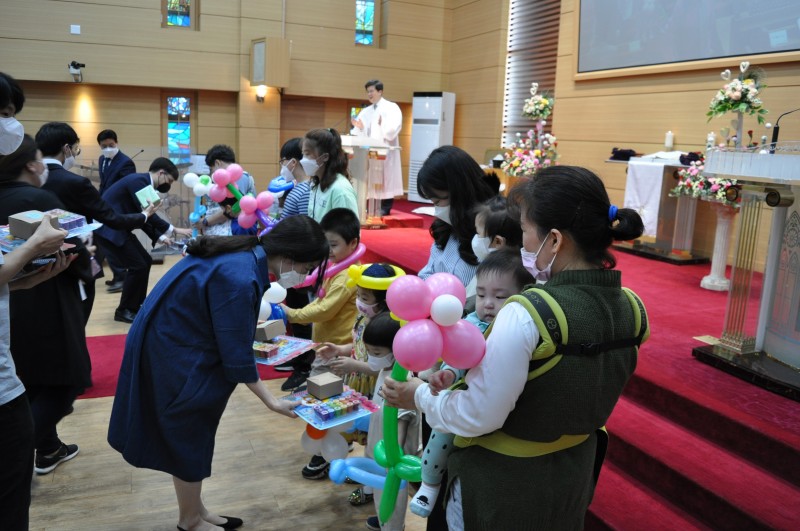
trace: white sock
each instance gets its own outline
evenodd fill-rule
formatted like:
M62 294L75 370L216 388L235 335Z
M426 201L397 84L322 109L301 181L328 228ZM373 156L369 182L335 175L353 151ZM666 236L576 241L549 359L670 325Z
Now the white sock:
M439 493L440 485L436 484L430 484L423 482L420 488L410 502L410 508L413 514L426 518L430 515Z
M364 485L361 488L363 493L366 494L372 494L375 492L374 491L373 487Z

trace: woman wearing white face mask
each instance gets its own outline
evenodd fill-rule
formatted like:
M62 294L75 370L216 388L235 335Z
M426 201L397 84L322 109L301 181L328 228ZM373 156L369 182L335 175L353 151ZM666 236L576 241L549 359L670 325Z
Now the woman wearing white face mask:
M0 71L0 93L2 97L0 104L0 156L4 155L8 155L16 151L22 142L24 133L24 128L20 122L16 119L16 114L21 112L25 101L25 97L21 87L15 79Z
M244 383L272 411L292 417L294 403L276 399L260 381L252 353L252 344L261 301L272 274L281 285L291 285L319 265L322 281L329 251L325 235L318 224L306 216L295 216L282 221L261 238L253 236L200 237L187 247L188 256L174 265L149 294L129 331L109 428L108 441L131 465L162 471L172 475L179 506L178 528L195 529L207 523L232 529L241 526L241 520L207 511L201 498L202 480L210 475L216 429L229 397L239 383Z
M475 208L498 193L499 181L494 174L486 175L480 167L466 152L454 146L443 146L433 151L420 169L417 182L418 194L433 201L437 219L429 229L434 240L428 262L418 274L423 279L437 272L446 272L454 274L467 286L474 276L478 261L472 248L472 240L475 233Z
M318 222L322 220L326 213L335 208L348 208L359 216L358 199L348 176L347 163L347 155L342 149L341 138L335 129L315 129L308 132L303 140L301 165L304 171L311 179L311 186L307 214Z
M554 166L541 170L531 179L511 190L511 201L519 207L523 238L523 266L546 283L509 298L497 315L488 334L485 357L465 376L468 387L435 396L422 381L396 382L388 378L384 386L386 401L397 407L420 407L433 428L457 435L446 467L451 479L446 515L450 529L517 529L520 522L534 523L541 529L583 529L585 513L592 497L608 439L603 427L636 366L639 345L650 335L644 304L634 293L621 287L621 275L609 250L613 241L633 239L642 234L643 226L639 213L611 205L602 181L588 169L565 166ZM505 494L520 489L526 493L521 497Z

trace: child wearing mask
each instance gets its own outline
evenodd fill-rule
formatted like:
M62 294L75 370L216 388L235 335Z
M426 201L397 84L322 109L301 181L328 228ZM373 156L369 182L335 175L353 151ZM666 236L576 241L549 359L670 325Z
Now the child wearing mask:
M355 283L357 291L356 305L359 311L352 333L353 342L344 345L325 344L317 348L317 355L329 360L329 366L335 374L343 376L345 384L367 396L373 397L375 388L376 377L380 369L380 362L375 359L370 359L363 338L364 330L372 318L388 312L386 301L386 291L391 283L405 273L399 268L388 264L372 264L363 266L351 266L349 273L351 280ZM349 502L355 506L363 505L373 501L373 489L368 486L361 486L354 490L349 497ZM357 420L354 432L345 434L345 438L351 441L358 440L365 442L365 437L368 432L369 421L367 417L363 426Z
M302 308L292 308L282 305L286 318L290 323L313 324L312 333L312 340L317 343L343 344L349 341L352 327L357 315L356 300L356 288L347 284L348 277L347 269L323 281L324 297L319 297ZM335 263L345 260L356 250L360 240L360 222L356 214L348 208L334 208L324 216L320 224L328 241L330 250L329 261ZM303 367L298 367L281 388L284 390L295 389L304 383L307 377L329 372L328 362L323 357L315 355L308 371ZM329 464L321 455L315 455L301 473L305 479L322 479L326 477ZM292 285L301 284L305 279L301 279Z
M400 323L393 318L389 312L383 312L370 320L364 331L363 339L368 355L369 367L378 370L373 401L380 408L370 416L370 421L365 456L372 459L375 446L384 437L383 422L383 412L384 400L380 391L383 382L390 374L395 361L392 352L394 338L400 327ZM405 455L417 455L421 444L420 415L416 410L399 409L398 414L398 442ZM392 517L381 526L377 516L370 516L366 523L367 529L378 531L403 531L408 496L406 487L398 492L396 505ZM374 498L374 505L377 512L380 507L382 491L376 491Z
M482 332L486 331L508 297L522 292L526 285L534 283L533 277L524 267L518 250L502 249L487 255L481 262L476 272L477 290L475 310L464 318L478 327ZM413 513L426 518L430 515L434 503L437 498L443 472L447 469L447 459L452 448L453 434L440 433L434 430L431 435L423 453L422 486L412 499L410 508ZM464 377L466 371L442 365L441 369L430 376L428 383L436 394L445 390Z

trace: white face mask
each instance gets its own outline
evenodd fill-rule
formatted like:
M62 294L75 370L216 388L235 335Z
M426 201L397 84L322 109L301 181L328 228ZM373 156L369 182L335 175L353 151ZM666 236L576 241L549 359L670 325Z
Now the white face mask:
M295 179L291 170L289 170L288 165L283 165L281 168L280 172L280 176L287 182L293 182Z
M542 249L544 244L547 240L546 237L536 252L528 252L522 247L520 251L523 265L537 281L541 281L545 282L551 278L551 268L556 256L555 254L548 265L544 269L540 270L536 264L538 256Z
M450 206L434 206L434 213L435 217L445 222L450 225L452 225L450 218Z
M477 258L479 262L484 260L488 255L490 253L495 251L496 249L488 247L491 241L491 237L481 237L477 235L474 235L471 243L473 251Z
M40 183L40 186L44 186L47 181L49 173L49 170L46 164L43 164L44 168L42 173L38 175Z
M288 289L298 285L304 282L307 275L301 274L294 270L293 268L286 272L282 272L282 267L283 263L281 263L281 269L277 283L281 286Z
M119 150L117 147L108 147L102 149L102 153L106 158L111 159L115 157L118 154Z
M319 168L320 167L316 160L304 157L299 161L306 175L311 176L315 175Z
M2 117L0 120L0 155L8 155L16 151L21 145L24 135L24 127L15 117Z
M394 356L390 354L384 356L378 357L368 354L368 365L370 369L374 371L378 371L389 368L393 365L394 361Z
M63 168L67 170L71 169L74 166L75 162L75 158L73 155L69 155L71 156L65 158L65 160L63 164Z

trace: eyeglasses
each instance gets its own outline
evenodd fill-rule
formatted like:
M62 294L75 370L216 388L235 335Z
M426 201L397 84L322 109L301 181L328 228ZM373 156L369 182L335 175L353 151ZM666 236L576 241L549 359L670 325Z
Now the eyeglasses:
M72 146L67 146L70 150L73 156L77 157L78 156L81 154L81 150L80 146L78 146L73 148Z

